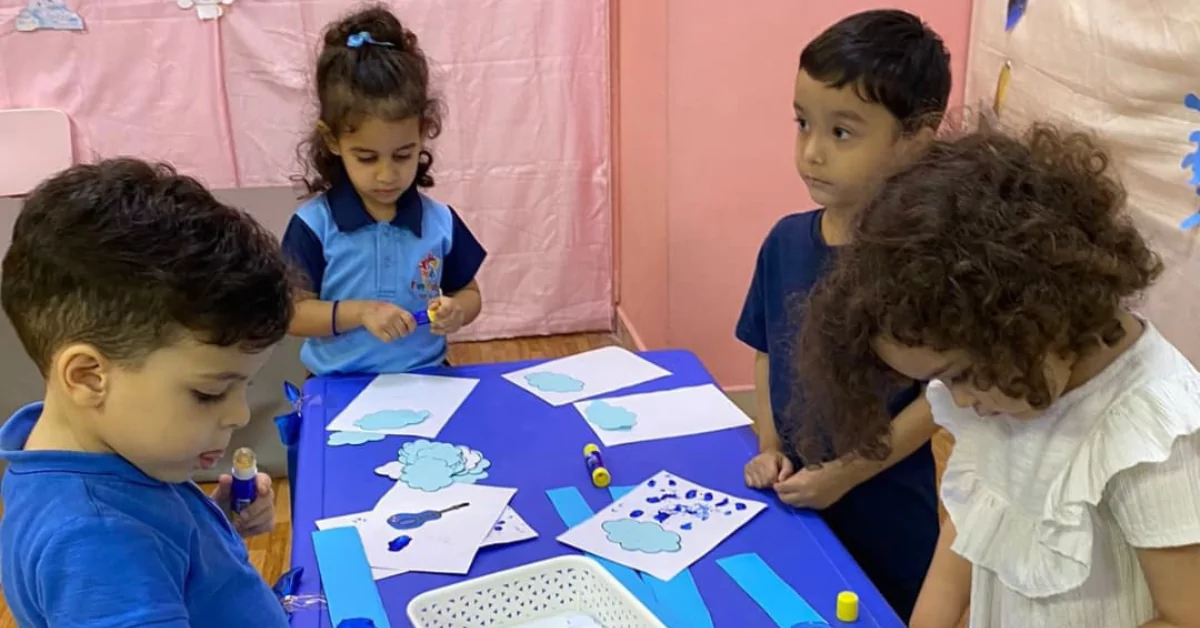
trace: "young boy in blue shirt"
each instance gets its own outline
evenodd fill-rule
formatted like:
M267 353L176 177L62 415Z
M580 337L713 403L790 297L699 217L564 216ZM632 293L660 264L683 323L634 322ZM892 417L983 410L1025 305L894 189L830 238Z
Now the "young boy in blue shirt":
M249 421L246 387L286 331L292 308L287 265L271 235L244 213L221 204L196 181L166 167L125 159L73 167L41 184L25 202L13 228L11 245L3 260L0 301L24 347L46 380L44 400L21 409L0 428L0 457L9 462L2 486L4 507L0 536L0 576L8 606L22 628L255 626L284 628L288 623L279 601L250 563L240 535L269 530L274 519L269 477L257 477L259 498L232 523L228 520L229 480L224 477L213 499L202 493L189 477L219 462L233 431Z
M774 490L781 500L794 506L815 508L901 617L909 618L935 547L939 528L934 463L929 441L936 428L918 383L906 388L887 402L893 414L893 454L881 464L865 460L801 461L795 453L786 419L796 381L791 348L799 332L799 306L824 273L837 246L846 243L853 219L891 169L917 155L932 138L947 105L951 81L948 54L941 39L913 15L897 10L873 10L850 16L826 30L803 49L794 88L794 105L797 127L795 154L797 170L821 210L784 216L765 238L736 332L738 338L756 350L755 373L759 408L756 420L761 452L746 464L745 479L749 486ZM804 462L826 464L806 470Z

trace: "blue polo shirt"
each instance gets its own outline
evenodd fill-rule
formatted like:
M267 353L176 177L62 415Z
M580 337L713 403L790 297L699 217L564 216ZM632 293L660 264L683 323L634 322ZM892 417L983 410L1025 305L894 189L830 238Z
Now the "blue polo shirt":
M9 608L21 628L124 628L138 626L189 628L226 626L287 627L288 621L276 596L250 564L245 545L221 510L194 483L169 484L152 479L118 455L52 451L22 451L43 407L40 402L18 410L0 429L0 457L9 463L2 485L4 510L0 525L0 579Z
M441 293L452 294L472 283L487 254L453 209L420 193L415 184L398 199L395 218L383 223L371 217L353 186L344 179L328 191L309 200L299 208L287 227L282 244L284 252L307 277L312 291L323 301L370 300L391 302L410 312L424 311ZM409 336L385 344L364 328L346 330L338 335L306 339L301 351L301 361L316 376L339 373L397 373L438 365L445 360L447 345L445 337L432 334L428 326L421 326Z
M914 453L851 491L820 515L902 618L907 622L931 559L939 531L935 464L929 442ZM744 343L769 356L771 406L780 435L787 442L789 435L783 420L797 379L791 351L798 335L801 321L797 309L829 267L835 251L825 244L820 229L821 210L789 215L775 225L761 247L752 281L735 334ZM918 398L922 390L917 384L892 397L888 405L893 417ZM790 454L796 464L801 462Z

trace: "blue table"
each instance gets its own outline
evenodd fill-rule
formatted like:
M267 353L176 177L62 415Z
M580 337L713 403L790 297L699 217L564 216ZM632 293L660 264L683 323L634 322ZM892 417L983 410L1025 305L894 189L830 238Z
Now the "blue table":
M769 508L691 567L691 573L717 627L775 626L768 616L716 563L716 559L754 551L835 627L836 593L849 588L860 596L860 618L855 627L904 627L899 619L817 515L783 506L772 494L748 489L743 484L743 465L756 450L756 437L747 428L604 448L604 457L617 485L633 485L664 469L697 483L732 495L768 502ZM493 462L486 484L518 488L511 505L541 535L537 540L480 550L467 577L473 577L576 551L554 540L566 529L544 491L570 485L578 487L595 511L612 502L607 492L592 487L582 461L582 446L599 440L571 405L554 408L499 376L530 364L511 363L435 369L431 373L479 378L481 383L442 431L437 440L474 447ZM311 538L315 520L371 509L393 483L372 470L393 459L406 437L393 437L359 446L326 447L326 425L370 382L368 377L314 378L305 385L295 483L292 564L305 570L298 593L319 594L320 584ZM462 577L411 573L377 582L393 628L407 626L406 603L422 592L459 581ZM644 353L645 357L674 374L621 392L625 394L712 383L711 377L693 353L681 351ZM293 615L292 626L331 628L326 610L299 610Z

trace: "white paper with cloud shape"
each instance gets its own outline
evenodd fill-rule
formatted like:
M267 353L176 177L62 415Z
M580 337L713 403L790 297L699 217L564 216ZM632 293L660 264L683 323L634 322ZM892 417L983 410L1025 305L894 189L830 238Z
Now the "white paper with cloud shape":
M328 431L352 431L434 438L473 391L480 380L476 379L412 374L385 374L378 376L327 425Z
M697 561L765 509L767 504L738 498L705 488L663 470L635 488L622 498L584 522L559 536L558 541L667 581Z
M373 510L316 521L316 526L322 530L340 527L356 527L363 542L374 579L379 580L411 571L437 573L464 574L468 572L478 549L485 546L516 542L536 537L536 533L507 505L517 489L461 484L433 494L415 490L398 483L379 500ZM445 513L416 527L397 526L396 517L416 515L427 511ZM411 540L401 549L394 551L388 546L399 536L408 536Z
M753 425L752 421L716 385L704 385L575 403L574 407L585 419L605 446L683 436Z
M505 379L535 395L553 406L559 406L626 388L670 375L670 372L620 347L605 347L515 371L504 375Z

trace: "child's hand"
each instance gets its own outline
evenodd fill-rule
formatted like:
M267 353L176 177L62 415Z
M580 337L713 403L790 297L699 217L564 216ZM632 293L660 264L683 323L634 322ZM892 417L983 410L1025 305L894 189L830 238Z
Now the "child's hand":
M767 451L756 456L747 463L744 470L745 476L745 482L748 487L759 489L769 488L791 476L794 472L793 463L782 451Z
M231 522L240 535L247 538L270 532L275 526L276 521L275 502L272 479L266 473L258 473L255 480L257 493L255 501L239 513L231 513L232 489L232 476L228 474L219 475L217 487L211 497L223 511L231 514Z
M453 297L440 296L430 304L430 311L435 313L430 326L431 332L438 335L447 335L455 332L462 328L464 323L464 313Z
M409 312L392 303L384 302L379 302L368 307L363 314L362 321L364 327L383 342L391 342L407 336L415 330L417 326L416 321Z
M779 498L784 502L795 507L822 510L837 502L841 497L858 483L850 469L841 461L833 461L815 469L803 469L796 472L789 477L774 484L774 488Z

